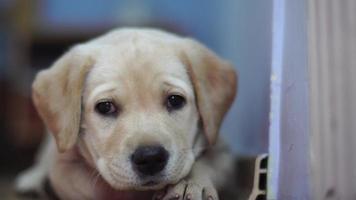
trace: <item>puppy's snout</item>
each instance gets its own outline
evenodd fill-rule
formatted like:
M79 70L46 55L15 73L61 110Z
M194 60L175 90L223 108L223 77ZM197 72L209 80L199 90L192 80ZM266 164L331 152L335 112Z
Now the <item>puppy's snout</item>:
M154 175L163 170L167 163L169 156L168 152L161 146L144 146L136 149L134 153L133 153L131 157L131 161L135 170L144 175Z

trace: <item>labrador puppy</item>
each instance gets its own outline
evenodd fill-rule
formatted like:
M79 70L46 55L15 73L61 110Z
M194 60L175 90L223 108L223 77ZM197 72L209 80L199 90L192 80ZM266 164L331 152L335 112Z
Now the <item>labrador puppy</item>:
M16 184L18 191L23 192L33 190L41 192L43 183L47 180L57 198L66 200L95 199L109 199L132 200L159 199L218 200L217 191L227 183L233 170L231 157L217 139L220 126L224 117L235 97L237 79L236 74L231 66L201 44L193 40L158 30L139 28L126 28L115 30L88 42L74 46L49 68L40 72L33 83L33 100L39 113L51 135L44 144L35 165L18 177Z

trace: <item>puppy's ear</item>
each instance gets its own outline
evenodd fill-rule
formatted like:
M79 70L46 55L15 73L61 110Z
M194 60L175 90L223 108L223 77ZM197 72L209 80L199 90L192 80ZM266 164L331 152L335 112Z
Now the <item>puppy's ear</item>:
M86 75L93 64L91 58L82 51L79 47L75 47L65 54L48 69L41 71L36 77L32 87L32 98L39 113L45 124L54 135L59 151L63 152L71 148L76 142L80 127L81 109L81 99L83 86Z
M220 126L225 115L232 103L236 94L237 80L237 74L231 65L220 58L207 48L195 41L190 39L186 39L187 44L185 46L183 52L186 67L194 88L196 97L196 101L201 120L203 126L203 130L209 143L210 144L214 144L220 128Z

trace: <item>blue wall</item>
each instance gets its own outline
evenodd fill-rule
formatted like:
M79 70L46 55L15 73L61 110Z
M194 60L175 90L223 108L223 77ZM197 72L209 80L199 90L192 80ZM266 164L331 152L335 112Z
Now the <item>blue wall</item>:
M219 26L220 33L218 36L220 45L219 50L223 56L232 61L239 72L239 80L238 97L224 124L223 131L234 150L239 153L254 154L267 152L268 142L269 101L271 53L272 19L272 0L266 0L262 1L256 0L237 0L239 1L229 0L226 4L222 4Z

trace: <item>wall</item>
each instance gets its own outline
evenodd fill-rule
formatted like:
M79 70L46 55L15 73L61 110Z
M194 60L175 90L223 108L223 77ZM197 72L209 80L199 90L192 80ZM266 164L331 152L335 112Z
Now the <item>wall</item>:
M267 152L268 146L268 128L270 89L270 76L271 56L272 34L272 0L266 0L262 1L256 0L251 0L247 1L243 0L230 0L221 5L221 16L219 22L219 33L221 54L225 56L228 60L232 61L239 73L239 85L237 98L225 122L222 130L235 152L242 154L257 154Z
M310 76L311 80L310 84L311 120L311 150L310 155L312 171L312 179L313 199L356 199L356 158L355 154L356 150L356 125L355 121L356 117L356 59L355 55L356 51L356 2L353 0L340 1L310 0L308 4L308 9L309 21L308 25L309 41L309 56Z
M274 0L273 48L271 86L272 89L270 138L269 155L268 199L298 200L311 199L310 188L309 143L309 138L310 134L309 127L309 94L307 36L307 32L306 1Z

